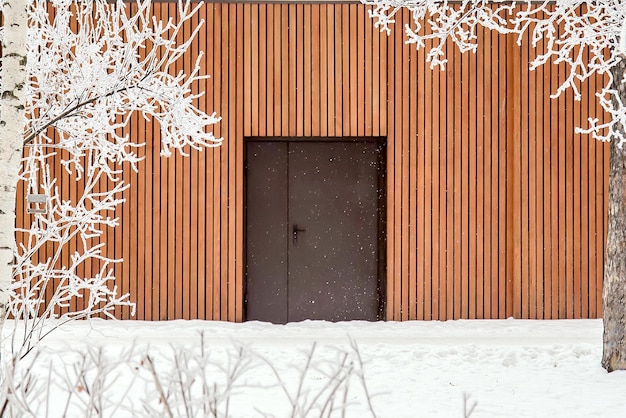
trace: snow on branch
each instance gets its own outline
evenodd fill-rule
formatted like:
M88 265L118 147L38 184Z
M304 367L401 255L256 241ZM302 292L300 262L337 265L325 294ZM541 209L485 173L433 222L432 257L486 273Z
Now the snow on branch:
M362 0L363 4L374 6L368 12L370 17L375 19L375 26L389 34L391 30L390 25L395 24L394 15L404 7L410 11L412 19L412 25L405 25L405 32L407 36L407 43L415 44L418 49L425 49L427 41L431 41L433 46L427 52L426 61L431 63L431 68L439 67L443 69L447 61L443 48L448 41L454 43L461 52L471 51L475 52L477 45L477 27L484 27L504 33L511 33L514 29L508 24L510 16L514 13L515 4L510 2L482 0L466 0L458 3L437 0Z
M207 128L220 120L214 115L206 115L192 104L197 97L190 89L194 83L208 77L200 74L199 56L190 74L174 73L174 64L188 50L200 27L196 27L189 37L179 42L178 35L200 6L191 7L189 2L179 5L178 19L160 22L152 14L150 1L142 1L137 4L138 10L130 16L124 1L113 4L104 1L82 2L55 1L53 17L46 6L47 1L39 0L32 6L29 41L30 49L28 57L31 93L29 107L31 114L40 116L30 119L25 144L38 143L54 144L69 151L72 156L67 162L67 170L74 168L80 173L84 168L78 160L90 149L97 149L102 161L129 162L135 166L138 161L135 150L138 145L121 129L128 126L132 114L136 112L159 123L162 136L162 154L170 156L172 149L184 154L185 147L200 149L220 143ZM47 129L52 126L64 134L59 137L50 136ZM98 168L108 170L107 164L99 164Z
M591 134L594 138L604 141L615 139L622 145L626 140L620 128L626 120L626 110L619 96L618 87L625 82L624 74L610 74L626 56L626 3L618 0L599 1L583 0L529 1L513 2L498 0L464 0L457 2L434 0L361 0L364 4L372 6L369 15L376 20L375 25L388 33L398 11L404 8L410 10L412 23L404 28L407 35L407 42L426 50L426 58L433 68L439 66L442 70L447 62L443 46L448 42L454 45L462 52L470 51L475 52L477 47L477 29L481 27L517 37L518 45L526 35L535 48L541 40L545 46L530 64L532 70L544 65L565 64L567 70L563 82L551 97L557 97L570 88L576 101L581 99L580 84L591 77L603 76L606 84L596 92L604 111L610 116L610 120L602 124L596 119L590 119L588 129L578 128L577 132Z
M138 149L143 146L129 124L133 117L141 117L158 124L161 132L161 155L168 156L175 152L185 156L190 152L220 145L222 139L214 137L210 126L220 121L216 114L206 114L195 105L200 97L191 87L209 76L200 73L201 54L195 57L195 65L185 73L176 69L181 57L187 53L203 22L194 24L192 33L183 35L183 26L188 26L201 5L179 0L176 17L164 22L153 15L151 1L141 0L130 3L122 1L35 0L30 3L29 16L26 99L27 127L23 143L25 150L21 179L26 183L27 195L45 196L44 211L33 214L31 224L17 231L23 238L17 250L9 312L16 318L22 319L28 328L29 341L16 349L18 357L28 352L35 343L46 334L46 320L60 318L54 323L97 315L112 317L116 309L124 306L134 308L128 294L118 295L112 266L122 260L113 259L100 239L106 229L117 227L116 209L124 202L123 193L128 186L120 176L126 165L136 171L140 159ZM56 163L77 180L79 191L76 198L69 201L57 186L53 169Z

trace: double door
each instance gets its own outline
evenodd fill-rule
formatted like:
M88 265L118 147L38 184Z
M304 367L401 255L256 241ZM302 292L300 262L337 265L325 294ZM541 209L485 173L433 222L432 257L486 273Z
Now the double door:
M381 278L384 274L383 249L384 212L382 146L376 141L278 141L248 141L246 148L246 316L248 320L259 320L281 323L310 319L336 321L345 320L377 320L381 315Z

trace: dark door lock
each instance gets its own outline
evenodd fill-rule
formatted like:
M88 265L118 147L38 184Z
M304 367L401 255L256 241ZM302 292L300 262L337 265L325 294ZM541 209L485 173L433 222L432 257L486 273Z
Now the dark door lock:
M293 240L293 244L296 244L298 239L298 233L300 232L304 232L307 230L305 229L300 229L297 224L293 224L292 234Z

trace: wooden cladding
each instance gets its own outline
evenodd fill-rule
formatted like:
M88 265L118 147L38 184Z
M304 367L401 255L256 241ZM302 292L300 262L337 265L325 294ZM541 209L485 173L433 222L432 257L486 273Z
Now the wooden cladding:
M127 169L124 176L132 187L123 194L127 202L118 210L121 226L104 234L109 256L125 260L115 267L118 287L137 303L137 319L191 318L245 321L244 213L244 137L385 137L387 146L386 320L477 318L575 318L600 316L602 286L609 146L573 132L590 117L604 117L594 94L603 80L596 78L581 86L584 98L577 103L569 92L555 100L548 98L564 80L565 64L545 66L531 73L527 68L535 53L527 40L518 48L514 39L480 29L478 53L461 55L452 45L445 48L449 59L446 71L431 70L423 52L404 44L403 25L411 22L407 10L396 15L396 26L390 37L377 31L362 4L263 4L221 3L204 5L193 25L205 21L188 57L180 62L179 70L188 68L199 50L205 51L201 69L212 76L195 87L207 93L199 100L200 108L223 117L214 132L225 139L221 147L183 157L159 158L159 127L136 117L130 130L138 142L146 142L138 175ZM72 177L59 173L59 184L69 200L79 193ZM176 18L176 4L154 3L154 13L163 19ZM29 216L18 206L18 225L29 224ZM129 319L130 312L122 308L116 315Z

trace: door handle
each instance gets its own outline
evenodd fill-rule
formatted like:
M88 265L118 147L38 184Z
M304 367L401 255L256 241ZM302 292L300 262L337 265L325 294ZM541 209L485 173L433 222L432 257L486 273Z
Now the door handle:
M298 226L297 224L293 224L292 233L293 244L296 244L298 239L298 233L300 232L304 232L307 230L305 229L298 228Z

